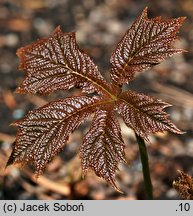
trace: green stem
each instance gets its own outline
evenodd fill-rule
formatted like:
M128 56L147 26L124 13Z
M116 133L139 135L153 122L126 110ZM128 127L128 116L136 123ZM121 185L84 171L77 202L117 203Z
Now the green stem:
M152 192L153 190L151 180L149 168L148 157L148 155L145 143L143 139L141 138L143 137L141 137L136 134L135 133L139 147L140 154L142 166L143 172L144 182L146 195L147 197L147 199L152 200L153 198L153 192Z

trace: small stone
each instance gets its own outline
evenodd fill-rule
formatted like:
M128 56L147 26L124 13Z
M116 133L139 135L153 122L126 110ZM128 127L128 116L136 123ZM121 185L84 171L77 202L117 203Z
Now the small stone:
M9 33L6 37L6 45L10 47L14 47L18 44L19 40L17 35L15 34L10 33L10 35Z
M176 199L177 196L178 198L178 194L176 190L172 188L173 189L168 190L166 194L166 197L170 199Z
M17 109L13 111L13 115L12 113L14 119L19 119L23 117L24 115L24 111L20 109Z

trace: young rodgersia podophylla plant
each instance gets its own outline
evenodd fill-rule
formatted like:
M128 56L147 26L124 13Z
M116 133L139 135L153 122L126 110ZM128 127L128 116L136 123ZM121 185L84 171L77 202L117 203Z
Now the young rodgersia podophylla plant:
M8 165L15 163L34 163L37 175L41 174L49 161L64 148L70 134L82 123L84 119L95 113L89 131L84 135L83 142L80 147L80 156L84 175L91 168L98 176L103 178L117 190L120 191L115 181L115 176L120 161L126 162L124 150L125 145L121 135L121 131L119 123L116 117L116 112L122 117L126 125L134 130L139 144L146 186L150 198L152 197L151 184L149 173L147 153L144 140L148 140L148 135L157 132L169 131L179 134L183 133L169 120L167 113L163 110L170 105L158 99L139 93L130 90L122 91L122 85L130 82L134 77L137 72L142 72L160 63L166 58L174 54L183 52L183 50L172 47L178 31L184 20L184 17L164 20L160 17L149 19L147 16L147 8L145 8L141 14L127 31L117 46L110 59L111 66L110 73L110 84L105 80L94 63L89 56L80 49L77 44L74 32L63 33L58 26L51 36L47 38L41 39L27 46L18 49L17 54L20 59L20 69L26 73L26 77L16 91L17 93L26 94L34 94L38 93L43 95L51 93L58 90L67 90L73 87L79 88L82 93L80 96L74 96L51 102L44 106L29 112L23 119L13 123L18 127L18 131L13 150L7 164Z

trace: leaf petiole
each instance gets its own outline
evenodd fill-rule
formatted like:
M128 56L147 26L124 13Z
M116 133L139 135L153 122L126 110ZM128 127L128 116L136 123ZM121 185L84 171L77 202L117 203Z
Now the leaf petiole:
M148 156L147 149L145 144L144 139L143 139L138 135L135 133L137 141L139 148L141 161L142 165L144 181L145 190L147 198L147 199L152 200L153 198L153 189L151 181L149 166L148 160Z

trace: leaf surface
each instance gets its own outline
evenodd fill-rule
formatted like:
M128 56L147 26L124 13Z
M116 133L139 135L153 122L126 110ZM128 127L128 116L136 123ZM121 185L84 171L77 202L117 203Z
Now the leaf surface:
M152 19L147 19L147 7L126 33L118 45L110 60L111 64L111 69L110 74L111 84L107 83L92 60L87 54L80 50L76 42L75 32L63 33L58 26L51 36L47 38L39 40L25 47L18 49L17 54L20 59L20 69L26 73L25 79L17 89L18 93L34 93L46 94L51 93L57 90L66 90L76 86L81 89L85 96L76 96L52 102L42 107L28 113L22 120L18 121L14 124L18 127L18 131L12 153L6 165L17 163L34 163L37 175L42 173L49 161L64 148L69 136L81 123L86 118L94 112L94 117L89 130L83 138L83 142L80 148L80 155L84 175L91 168L98 176L103 178L117 190L120 191L115 180L115 176L120 161L126 162L124 150L125 146L121 134L121 130L115 114L116 111L120 114L127 126L131 128L141 137L147 140L149 134L158 132L169 131L180 134L181 132L169 119L167 113L163 110L170 105L160 100L130 90L122 92L122 84L127 83L133 79L136 72L141 72L159 63L167 57L184 50L174 48L172 44L176 38L176 35L184 19L183 17L172 19L164 20L159 17Z
M121 161L126 162L124 150L125 145L122 138L121 134L121 130L118 122L115 116L112 105L104 107L97 111L91 125L90 129L83 139L83 143L80 149L80 155L82 160L82 164L83 172L86 173L89 168L95 171L96 175L103 178L113 186L116 190L120 191L115 182L115 174L118 169L118 162Z
M36 93L45 94L53 92L57 90L65 90L75 86L81 88L84 92L89 93L96 91L100 94L106 92L109 87L109 85L104 79L98 70L97 66L93 62L89 56L80 50L76 42L75 33L73 32L67 33L63 33L58 26L53 33L49 38L45 39L41 39L35 42L30 45L18 49L17 54L20 59L20 69L26 71L26 76L24 80L21 84L17 89L17 93Z
M170 105L158 99L142 94L134 92L135 91L128 90L128 91L121 94L120 98L117 102L117 110L122 117L127 126L131 128L140 136L146 139L148 141L147 136L152 133L167 131L170 131L174 133L182 134L182 132L169 120L168 115L164 110L164 108L171 106Z
M17 122L15 124L19 128L13 151L9 159L8 164L9 165L13 163L24 163L31 162L35 164L37 174L41 174L45 167L48 162L58 153L62 150L69 136L82 121L92 112L97 101L97 99L90 98L86 96L80 96L68 98L50 103L42 107L28 113L28 114L24 119Z
M111 64L111 68L110 75L112 81L116 84L121 84L127 83L133 79L136 72L141 72L146 70L152 66L158 64L164 60L165 58L177 53L184 51L173 47L172 44L176 38L176 34L185 18L183 17L172 19L163 20L160 16L153 19L148 19L147 14L147 8L145 8L142 13L126 33L122 39L118 44L116 49L112 55L110 60Z

